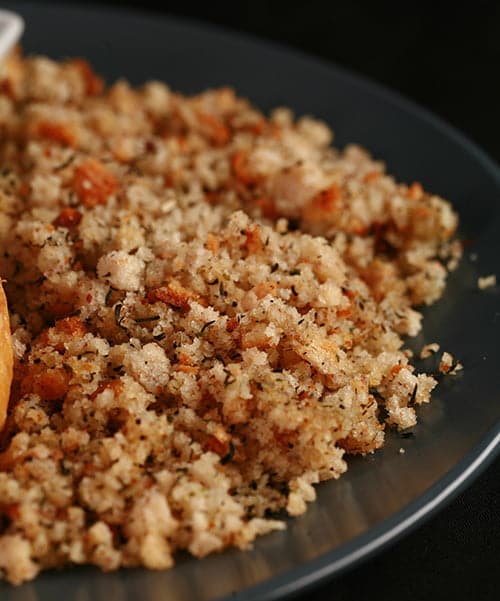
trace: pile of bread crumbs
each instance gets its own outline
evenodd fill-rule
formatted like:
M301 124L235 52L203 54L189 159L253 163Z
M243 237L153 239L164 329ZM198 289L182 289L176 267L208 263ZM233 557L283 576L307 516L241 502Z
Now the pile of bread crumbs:
M267 117L226 87L187 98L156 81L135 89L122 80L107 88L82 59L63 62L13 53L0 72L0 273L5 280L10 310L15 363L9 414L0 442L0 570L15 585L57 565L91 563L110 571L122 566L171 567L176 549L186 549L198 558L232 545L245 549L257 535L285 527L277 512L298 516L315 497L314 483L340 476L346 469L345 454L372 452L383 445L386 425L407 429L416 423L415 406L428 401L437 380L412 368L401 337L419 333L421 316L413 307L434 302L443 293L447 272L460 257L460 245L451 241L458 219L448 202L424 191L419 184L399 184L360 147L351 146L342 151L331 148L332 134L325 124L308 117L295 120L290 110L281 107Z

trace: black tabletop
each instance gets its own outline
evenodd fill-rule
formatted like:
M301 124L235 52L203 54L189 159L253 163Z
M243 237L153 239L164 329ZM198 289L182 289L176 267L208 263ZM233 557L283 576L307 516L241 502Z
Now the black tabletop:
M458 127L500 162L500 77L500 3L479 1L454 6L453 10L435 4L430 11L428 3L403 3L387 5L356 0L341 3L312 0L305 2L207 2L202 4L188 1L174 3L149 0L106 0L108 4L130 5L209 21L291 45L353 69L403 93ZM385 600L435 599L477 600L498 598L496 576L500 553L500 460L496 459L469 488L429 521L384 552L304 595L298 599L349 601L356 599Z

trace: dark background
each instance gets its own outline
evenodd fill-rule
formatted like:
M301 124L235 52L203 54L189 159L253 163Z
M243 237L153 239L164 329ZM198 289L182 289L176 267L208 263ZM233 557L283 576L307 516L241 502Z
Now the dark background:
M422 2L383 3L354 1L330 2L311 0L304 2L189 2L119 1L107 0L101 4L133 7L207 21L290 45L352 69L401 92L458 127L500 162L500 2L479 2L450 5ZM500 556L500 462L498 458L468 489L431 520L381 554L298 599L349 601L360 599L409 601L415 599L493 600L500 597L497 582Z
M154 0L93 0L93 4L135 8L163 14L173 14L213 23L292 46L354 70L401 92L444 118L461 129L500 161L500 2L491 0L449 4L422 0L403 2L370 2L366 0L309 0L294 2L253 0L249 2L206 1L196 2L188 0L174 2ZM65 4L84 3L78 0L66 0Z

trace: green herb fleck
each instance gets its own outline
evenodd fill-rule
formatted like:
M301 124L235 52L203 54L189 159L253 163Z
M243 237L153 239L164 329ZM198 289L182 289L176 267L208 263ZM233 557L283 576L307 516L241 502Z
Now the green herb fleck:
M418 386L418 384L415 384L415 385L412 392L410 397L409 402L410 405L415 403Z
M114 309L114 318L116 326L126 330L125 326L122 325L123 316L121 316L121 311L123 307L122 303L117 303Z
M158 315L153 315L153 316L141 318L139 318L135 320L137 324L149 322L156 321L160 319L160 316Z
M206 329L213 325L216 321L217 320L212 320L204 324L200 331L198 335L199 336L201 337L204 333Z
M221 463L222 465L226 465L228 463L233 459L235 450L235 449L233 444L231 440L229 443L229 450L227 454L223 457L221 459Z

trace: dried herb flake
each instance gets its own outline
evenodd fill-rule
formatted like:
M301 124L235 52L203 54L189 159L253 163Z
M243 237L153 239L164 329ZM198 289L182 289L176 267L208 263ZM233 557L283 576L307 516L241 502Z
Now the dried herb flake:
M216 320L212 320L204 324L200 331L198 335L199 336L201 337L204 333L206 329L213 325L215 322L216 324Z
M235 449L233 444L231 440L229 443L229 450L227 454L223 457L222 456L221 461L220 461L222 465L226 465L228 463L233 459L235 450Z

